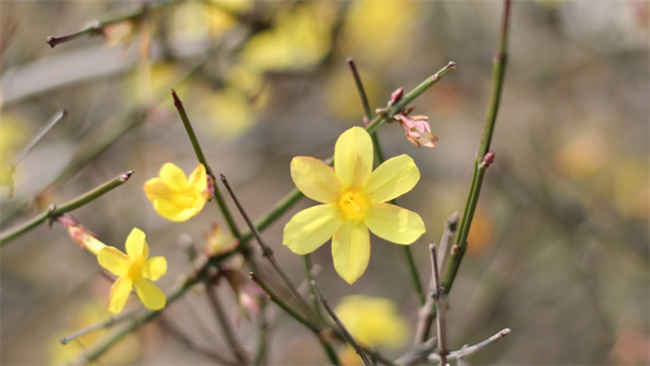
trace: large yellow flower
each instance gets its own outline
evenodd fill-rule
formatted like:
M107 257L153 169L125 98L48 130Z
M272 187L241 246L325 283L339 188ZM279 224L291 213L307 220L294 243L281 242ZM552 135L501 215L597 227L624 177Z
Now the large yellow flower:
M145 183L144 188L146 195L153 204L155 210L162 216L172 221L179 222L183 222L196 215L201 211L209 197L207 187L208 181L205 167L200 163L191 174L189 179L181 169L172 163L167 163L162 166L159 173L160 177L152 178Z
M126 240L126 254L111 246L104 246L97 255L98 261L101 266L119 277L112 286L109 304L109 311L113 313L120 313L124 307L131 290L135 287L137 295L146 307L153 310L162 309L166 303L166 297L160 289L150 281L156 281L167 272L167 260L161 256L148 258L149 252L148 244L145 240L145 233L134 227Z
M322 161L311 157L295 157L291 163L291 176L298 189L306 196L323 204L306 209L296 214L285 226L283 244L295 253L302 255L312 252L332 237L332 255L336 272L347 282L352 284L364 273L368 265L370 254L369 230L381 238L397 244L407 245L412 243L425 232L424 223L418 214L386 202L411 190L420 178L420 173L412 158L406 155L397 156L386 161L373 172L373 146L370 136L363 128L353 127L342 134L336 142L334 157L334 170Z

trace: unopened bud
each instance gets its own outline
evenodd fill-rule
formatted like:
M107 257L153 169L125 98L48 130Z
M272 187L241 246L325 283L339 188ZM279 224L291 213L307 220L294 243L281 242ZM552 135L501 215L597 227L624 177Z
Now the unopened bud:
M390 100L388 104L388 107L390 107L396 103L402 98L404 93L404 89L401 87L400 87L391 94L391 96Z
M492 164L495 158L495 154L493 152L489 151L484 156L482 164L483 165L487 168L488 167Z

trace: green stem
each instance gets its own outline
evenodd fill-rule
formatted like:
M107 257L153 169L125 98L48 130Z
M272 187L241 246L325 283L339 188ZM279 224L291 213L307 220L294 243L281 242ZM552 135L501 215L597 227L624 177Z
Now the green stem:
M381 113L370 122L366 128L367 131L371 133L375 131L380 126L389 121L405 107L436 83L444 76L455 68L456 64L452 61L451 61L436 73L428 78L406 94L389 108Z
M491 94L481 140L475 161L472 181L456 242L451 251L448 264L442 283L446 294L450 292L465 252L467 248L467 239L480 194L485 171L494 158L493 154L489 152L490 145L500 104L507 60L507 43L509 27L511 0L505 0L503 12L499 44L494 59Z
M348 57L347 62L349 66L353 76L360 100L362 104L367 122L370 121L372 113L370 105L362 83L357 69L353 59Z
M174 90L172 90L172 95L174 100L174 104L178 111L199 162L204 165L209 176L212 177L211 181L214 191L214 197L219 209L227 223L229 229L234 237L236 237L239 241L243 241L241 233L233 219L232 215L225 202L216 181L214 173L208 164L199 142L182 102Z
M73 210L89 203L125 183L133 173L133 171L128 171L80 196L58 207L52 205L49 210L34 218L18 226L0 233L0 247L4 247L7 243L30 230L49 219L51 220L65 213Z

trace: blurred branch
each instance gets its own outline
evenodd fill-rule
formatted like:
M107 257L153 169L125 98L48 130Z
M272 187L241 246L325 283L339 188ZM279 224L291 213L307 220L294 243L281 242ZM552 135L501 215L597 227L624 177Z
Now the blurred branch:
M89 203L125 183L132 175L134 171L127 171L119 176L60 206L51 205L47 211L36 217L18 226L0 233L0 248L5 246L8 242L25 233L49 219L52 220L61 215Z
M501 97L502 88L505 74L507 57L507 43L509 27L511 0L505 0L503 10L499 44L494 59L494 64L492 78L492 90L481 141L474 164L474 170L471 185L455 245L451 249L449 263L442 281L442 285L448 294L451 289L467 246L467 239L478 200L485 171L494 159L494 154L489 151L491 141Z
M71 335L60 339L61 344L65 345L71 341L77 338L100 329L106 329L111 327L117 324L134 316L134 312L130 311L113 317L112 315L109 319L102 321L80 330L76 332Z
M195 350L206 356L211 358L221 364L228 365L240 365L236 362L224 359L223 357L208 347L204 345L199 344L193 340L170 321L164 316L162 316L159 321L160 326L169 334L177 339L190 349Z
M140 8L140 9L130 13L113 18L101 21L93 21L91 24L80 30L66 35L56 37L52 36L47 37L46 42L53 48L58 45L85 36L95 36L104 34L105 28L111 25L127 21L135 22L147 15L150 11L160 9L167 6L182 2L181 0L169 0L165 1L153 1L149 3L145 2Z
M233 329L220 301L215 292L217 287L205 280L206 291L211 307L219 321L224 335L229 347L240 365L245 365L250 363L244 349L236 337Z

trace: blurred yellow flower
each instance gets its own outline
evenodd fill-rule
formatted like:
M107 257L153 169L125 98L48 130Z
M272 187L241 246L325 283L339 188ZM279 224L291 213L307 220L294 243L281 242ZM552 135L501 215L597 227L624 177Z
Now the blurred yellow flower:
M324 58L331 48L331 19L335 13L335 7L327 2L308 2L296 6L289 12L280 15L272 28L256 35L247 43L242 51L242 62L261 70L298 69L310 67Z
M342 134L336 142L334 157L334 170L322 161L311 157L295 157L291 163L291 176L298 189L308 197L323 204L306 209L294 215L284 228L283 244L295 253L303 255L314 251L332 237L332 255L336 272L347 282L352 284L364 273L369 263L370 251L369 230L379 237L397 244L407 245L412 243L426 231L419 214L386 202L411 190L420 178L419 170L410 156L403 155L387 160L373 172L373 146L370 136L363 128L353 127Z
M46 343L49 351L50 360L50 364L54 365L69 364L77 358L89 347L102 338L109 330L104 328L93 331L78 337L64 346L59 341L62 337L66 337L80 330L91 326L101 321L106 320L106 311L105 307L101 301L94 299L74 308L70 308L64 316L69 314L73 316L70 320L70 327L56 334ZM126 335L105 353L97 359L97 364L110 365L132 364L136 362L141 353L140 340L137 334L132 332Z
M408 321L399 314L396 304L391 300L384 298L359 295L353 295L342 298L334 311L347 329L357 342L367 347L398 347L405 344L410 333ZM360 364L361 359L357 356L352 348L348 347L343 352L340 357L343 364L348 365Z
M107 246L100 250L97 257L101 266L119 277L112 286L108 310L113 313L120 313L123 309L133 287L135 287L138 297L147 308L154 310L162 309L166 303L166 298L163 292L150 281L156 281L167 272L167 260L161 256L148 258L149 251L144 232L137 228L133 228L126 240L126 254L113 247Z
M157 213L171 221L179 222L183 222L196 215L200 212L209 198L208 185L208 180L205 167L200 163L188 178L180 168L171 163L167 163L162 166L159 173L159 177L153 178L147 181L143 187L148 198L152 203Z

